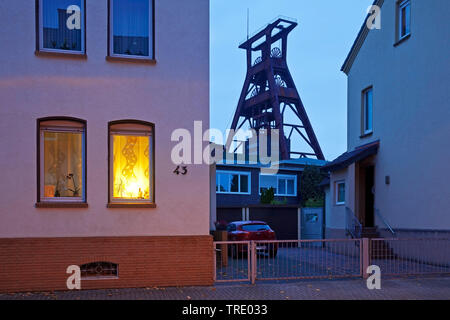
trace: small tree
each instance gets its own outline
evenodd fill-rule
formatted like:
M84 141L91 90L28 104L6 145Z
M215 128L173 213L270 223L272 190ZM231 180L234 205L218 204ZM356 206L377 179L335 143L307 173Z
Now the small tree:
M319 207L323 206L324 202L324 193L320 186L320 184L326 175L321 172L319 167L313 166L306 166L302 174L300 192L301 201L301 205L304 207L310 206L315 207Z
M266 189L261 191L261 195L260 200L262 204L270 204L274 201L275 193L273 188L272 187L268 189Z

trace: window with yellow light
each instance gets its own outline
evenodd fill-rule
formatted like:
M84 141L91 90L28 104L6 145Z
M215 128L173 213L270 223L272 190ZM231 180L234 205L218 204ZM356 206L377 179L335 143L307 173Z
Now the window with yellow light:
M109 198L113 202L135 202L154 203L152 187L153 176L152 163L153 150L152 145L152 127L147 125L132 123L121 123L110 126L110 157L111 161L110 166L112 182L110 186L112 197Z

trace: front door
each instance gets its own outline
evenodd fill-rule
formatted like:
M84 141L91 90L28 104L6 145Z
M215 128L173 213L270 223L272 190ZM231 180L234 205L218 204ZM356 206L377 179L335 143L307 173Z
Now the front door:
M375 175L374 177L375 170L374 166L369 166L365 168L365 202L364 200L365 206L364 207L365 213L365 227L374 227L374 193L375 187L374 189Z

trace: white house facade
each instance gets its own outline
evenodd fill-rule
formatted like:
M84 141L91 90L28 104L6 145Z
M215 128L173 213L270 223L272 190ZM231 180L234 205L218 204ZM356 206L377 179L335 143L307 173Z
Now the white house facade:
M450 66L448 57L450 52L450 32L447 15L450 10L450 2L445 0L424 1L420 0L377 0L374 4L381 8L381 28L368 29L366 20L342 68L348 77L347 140L347 152L326 166L331 175L327 201L326 233L329 238L345 236L358 222L351 221L353 216L363 227L362 231L364 236L410 236L426 233L450 232L450 200L449 175L450 151L449 145L450 133Z

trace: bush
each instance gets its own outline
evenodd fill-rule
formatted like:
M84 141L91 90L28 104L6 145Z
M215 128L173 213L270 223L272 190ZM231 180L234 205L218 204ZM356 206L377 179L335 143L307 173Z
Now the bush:
M326 176L326 175L321 172L319 167L311 166L306 166L302 174L300 191L301 203L302 207L322 207L324 203L324 193L319 185Z
M266 204L270 204L274 201L275 193L274 194L274 190L271 186L271 188L264 190L262 190L261 195L261 203Z

